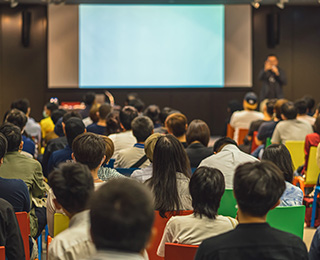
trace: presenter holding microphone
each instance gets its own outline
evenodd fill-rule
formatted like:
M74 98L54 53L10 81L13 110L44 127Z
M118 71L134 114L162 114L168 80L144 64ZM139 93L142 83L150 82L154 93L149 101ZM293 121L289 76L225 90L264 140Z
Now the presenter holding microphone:
M270 54L267 58L264 64L264 68L260 71L259 76L259 80L262 81L262 87L260 93L260 101L263 101L265 99L280 98L284 98L282 86L287 84L287 79L285 73L282 69L278 67L278 59L276 55Z

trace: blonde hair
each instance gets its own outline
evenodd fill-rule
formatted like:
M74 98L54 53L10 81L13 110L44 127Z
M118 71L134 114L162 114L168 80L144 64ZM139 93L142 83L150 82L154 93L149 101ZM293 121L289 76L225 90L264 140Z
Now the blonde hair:
M152 162L153 160L153 155L155 146L159 138L164 135L158 133L154 133L147 138L145 142L145 153L148 159Z

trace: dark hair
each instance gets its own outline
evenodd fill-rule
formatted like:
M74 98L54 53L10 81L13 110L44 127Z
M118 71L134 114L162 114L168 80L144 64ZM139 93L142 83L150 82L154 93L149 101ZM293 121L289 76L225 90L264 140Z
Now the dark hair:
M137 98L138 99L133 99L128 102L128 105L133 107L137 109L138 112L142 112L144 108L145 104L144 103L141 99Z
M275 112L276 114L276 118L280 120L282 119L281 116L281 106L285 103L289 101L285 99L278 99L275 104L274 107Z
M1 133L0 134L0 159L2 159L5 155L7 151L8 146L8 142L5 136Z
M98 112L99 110L99 118L102 119L106 119L107 115L111 112L111 106L109 104L105 103L106 104L103 104L100 106Z
M216 153L220 151L218 150L221 150L223 146L230 144L234 145L238 147L237 143L232 139L228 137L223 137L221 138L216 141L215 142L213 148L213 152Z
M75 138L72 144L72 150L74 154L74 156L77 162L79 162L88 166L90 170L96 169L100 164L104 156L106 151L105 144L104 140L99 136L97 134L91 133L85 133L80 135Z
M281 114L283 114L284 115L286 119L290 120L292 119L296 119L297 115L297 109L294 104L294 103L289 101L289 102L284 103L281 107Z
M320 116L319 114L315 121L314 126L314 131L318 134L320 135Z
M85 132L85 128L86 129L84 124L80 118L72 117L74 118L70 118L65 124L65 131L68 143L68 144L71 148L74 139L79 135Z
M313 109L315 105L315 101L314 98L310 97L312 96L307 95L302 98L305 100L305 101L307 105L307 108L308 112L312 112L312 108Z
M82 119L82 116L80 115L81 114L75 111L71 111L66 113L65 113L62 118L62 122L65 123L71 118L75 117L76 118Z
M267 160L273 162L283 173L284 179L289 182L291 183L293 179L293 170L294 172L292 160L290 153L284 144L273 144L269 146L265 149L265 150L262 157L262 160Z
M151 105L147 107L144 112L144 115L148 117L152 120L154 124L159 123L159 119L160 111L159 107L156 105Z
M171 114L176 113L181 113L177 110L169 107L164 107L161 111L159 117L160 120L162 124L164 124L167 117Z
M121 129L119 115L119 111L116 111L114 110L107 115L106 120L107 125L106 128L106 133L104 134L108 135L121 132Z
M190 178L190 163L184 148L178 139L171 135L164 135L159 138L154 149L153 162L153 174L148 183L153 190L155 197L155 209L159 211L161 217L166 217L164 212L171 211L180 210L181 204L179 197L177 186L176 173L179 172Z
M88 92L83 96L83 100L86 106L91 106L94 102L96 97L94 92Z
M240 111L243 110L243 104L238 100L231 100L228 102L227 111L231 114L236 111Z
M57 170L56 168L48 177L49 184L52 189L55 196L57 200L68 212L73 213L77 213L82 211L86 209L90 197L94 190L93 178L87 166L79 163L62 163Z
M120 122L126 130L131 130L131 123L135 117L136 118L138 116L138 112L134 107L130 106L125 106L120 112L119 116Z
M186 132L187 119L186 116L180 113L173 113L168 116L165 122L166 126L168 129L168 131L172 132L172 133L175 137L179 137L183 136Z
M139 253L145 248L150 237L154 218L154 212L152 196L151 192L142 184L130 179L124 179L120 178L111 180L99 188L94 194L91 200L90 206L91 231L93 242L98 250L107 249L122 251Z
M62 118L67 112L66 110L62 109L58 109L56 110L51 114L51 118L54 124L56 124L60 118Z
M272 99L268 101L267 100L266 107L266 111L268 114L269 115L272 117L274 112L274 108L277 101L277 99Z
M144 142L153 132L154 125L151 119L145 116L138 116L132 121L131 126L133 133L137 140L137 142Z
M201 143L205 146L207 146L209 142L210 136L210 130L208 126L204 121L197 119L195 120L193 120L189 125L187 129L186 135L186 139L189 146L193 141L198 141Z
M296 108L298 114L302 115L307 113L307 104L305 100L301 99L296 101L295 102L294 104Z
M266 161L262 161L262 162L246 163L237 167L235 171L234 180L234 185L233 189L236 200L241 211L256 217L260 217L265 216L270 209L276 205L285 190L286 186L284 180L283 175L277 166L275 166L272 162Z
M11 109L15 109L14 108L19 110L26 114L27 114L28 110L29 106L30 108L30 104L29 100L24 98L24 99L15 100L11 105Z
M194 210L194 214L202 217L203 215L211 219L215 219L220 204L221 198L225 190L225 182L224 177L220 170L214 168L208 167L199 167L193 174L190 180L189 186L189 190L192 198L192 205Z
M1 133L6 137L8 144L7 152L9 152L18 151L22 140L22 137L20 128L15 125L11 123L8 122L3 124L0 127L0 133Z
M45 105L47 109L51 111L51 113L52 113L59 108L57 104L56 103L48 102L49 103L45 103L47 104Z
M12 109L7 115L6 118L6 122L12 123L13 124L20 128L20 131L22 131L25 126L27 122L27 117L25 113L20 110L16 109Z

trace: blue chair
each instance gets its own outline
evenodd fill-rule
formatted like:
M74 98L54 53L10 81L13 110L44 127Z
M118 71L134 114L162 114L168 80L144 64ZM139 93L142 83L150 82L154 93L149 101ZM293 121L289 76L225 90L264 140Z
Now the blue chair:
M134 171L138 169L139 168L116 168L116 169L119 173L124 175L128 177L130 177L133 172Z
M316 214L317 204L317 196L320 191L320 186L316 186L315 188L313 202L312 206L312 210L311 225L309 226L314 227Z
M191 173L193 174L196 170L198 168L191 168Z
M106 163L103 167L115 168L114 167L115 159L110 159L107 165Z
M38 260L41 260L42 254L42 232L37 239L38 249ZM47 240L49 235L48 231L48 227L46 224L45 229L45 241L47 244Z

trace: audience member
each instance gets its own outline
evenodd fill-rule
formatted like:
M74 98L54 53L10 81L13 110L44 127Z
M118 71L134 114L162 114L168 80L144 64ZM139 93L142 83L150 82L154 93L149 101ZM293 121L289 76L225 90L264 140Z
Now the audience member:
M266 222L267 212L279 204L279 200L285 189L285 185L283 175L279 169L271 162L256 162L254 163L247 163L238 167L236 170L234 178L234 194L238 204L238 217L239 225L233 230L224 234L213 237L206 240L200 245L196 255L195 260L236 259L251 260L262 259L260 260L285 259L296 260L308 259L306 246L300 238L290 233L285 232L272 228Z
M119 133L121 132L121 129L119 116L120 112L115 110L114 110L108 114L106 118L107 125L106 130L106 131L105 135L110 136L108 135Z
M224 137L217 140L214 145L213 150L214 154L205 159L200 163L199 167L204 166L216 168L222 172L224 176L225 180L226 189L233 189L233 181L235 169L241 164L248 162L254 162L258 160L256 158L243 152L238 148L237 143L233 140L227 137Z
M90 256L96 252L95 247L90 238L90 219L88 207L88 202L94 190L93 179L87 166L79 163L66 163L61 165L59 169L54 170L49 177L49 182L55 196L54 203L57 209L62 209L66 215L70 218L70 223L68 228L57 235L50 244L49 249L49 259L56 260L60 259L77 260L77 259Z
M47 144L50 140L55 139L59 137L64 136L63 128L62 123L63 116L67 113L67 111L63 109L58 109L53 112L51 117L54 124L55 125L54 130L54 131L48 134L46 138L46 142Z
M149 117L152 121L155 129L161 127L161 124L159 116L160 114L160 108L156 105L151 105L147 107L144 112L144 116L145 116Z
M54 123L51 118L51 116L54 111L58 109L58 105L56 103L52 103L48 102L44 107L43 115L44 119L41 120L40 123L42 135L42 138L45 139L46 135L51 132L54 131Z
M212 148L207 147L210 139L210 130L208 126L204 121L196 119L191 122L187 129L186 135L186 139L188 146L186 149L186 152L189 158L190 162L191 168L197 168L202 160L212 155Z
M85 109L84 109L79 112L82 117L82 119L89 117L89 113L93 104L95 104L95 101L96 97L94 92L87 92L83 97L83 101L85 105Z
M131 124L132 132L138 142L132 147L120 150L118 154L115 161L115 168L143 168L147 167L150 163L144 151L144 145L145 141L153 132L154 125L150 118L143 116L139 116L134 119Z
M155 196L155 210L158 210L161 217L166 217L166 212L185 210L192 210L192 202L189 190L190 173L191 173L189 160L185 151L180 141L172 135L168 134L159 138L154 149L153 162L153 175L146 183L152 190Z
M267 160L272 162L282 171L286 184L286 188L280 199L280 206L295 206L302 205L303 199L303 193L301 189L297 187L292 184L293 176L293 165L290 153L286 147L282 144L272 144L266 148L262 156L262 160Z
M140 116L141 115L142 115L145 105L143 101L139 98L135 98L137 99L133 99L129 101L128 106L132 106L132 107L136 108Z
M275 128L272 136L271 143L284 143L288 140L305 140L305 136L313 132L312 126L309 123L296 119L297 115L297 110L292 102L285 102L281 107L281 114L283 121L279 122Z
M187 148L186 135L186 131L188 127L188 124L186 116L180 113L175 113L168 115L168 117L166 118L165 125L168 132L168 133L174 135L182 144L184 148Z
M297 110L297 119L300 120L307 122L313 126L314 122L315 122L315 118L309 115L308 114L308 109L306 101L303 99L302 99L295 101L294 104Z
M98 134L103 135L106 133L107 121L107 116L111 111L111 107L109 104L105 103L100 106L97 115L99 119L98 118L98 122L92 124L87 127L87 131L90 132Z
M154 129L155 133L167 134L168 133L166 128L165 125L166 118L171 114L176 113L180 113L180 111L173 109L169 107L164 107L161 111L159 115L159 118L161 123L161 127Z
M303 97L303 98L307 105L307 113L309 116L313 116L313 109L315 105L315 101L314 98L310 97L312 96L307 95Z
M319 260L320 258L320 227L318 227L313 237L310 248L309 253L309 260Z
M235 219L218 215L218 210L221 198L225 190L224 178L221 172L216 169L208 167L200 167L195 171L190 180L189 188L192 199L192 205L194 209L194 213L190 215L172 217L167 223L162 239L158 248L157 254L161 257L165 257L165 243L174 243L194 245L199 245L204 240L210 237L224 233L233 229L237 225L237 221Z
M94 123L97 123L99 120L98 114L100 105L99 103L94 103L91 107L90 111L89 112L89 116L85 118L82 120L86 127Z

